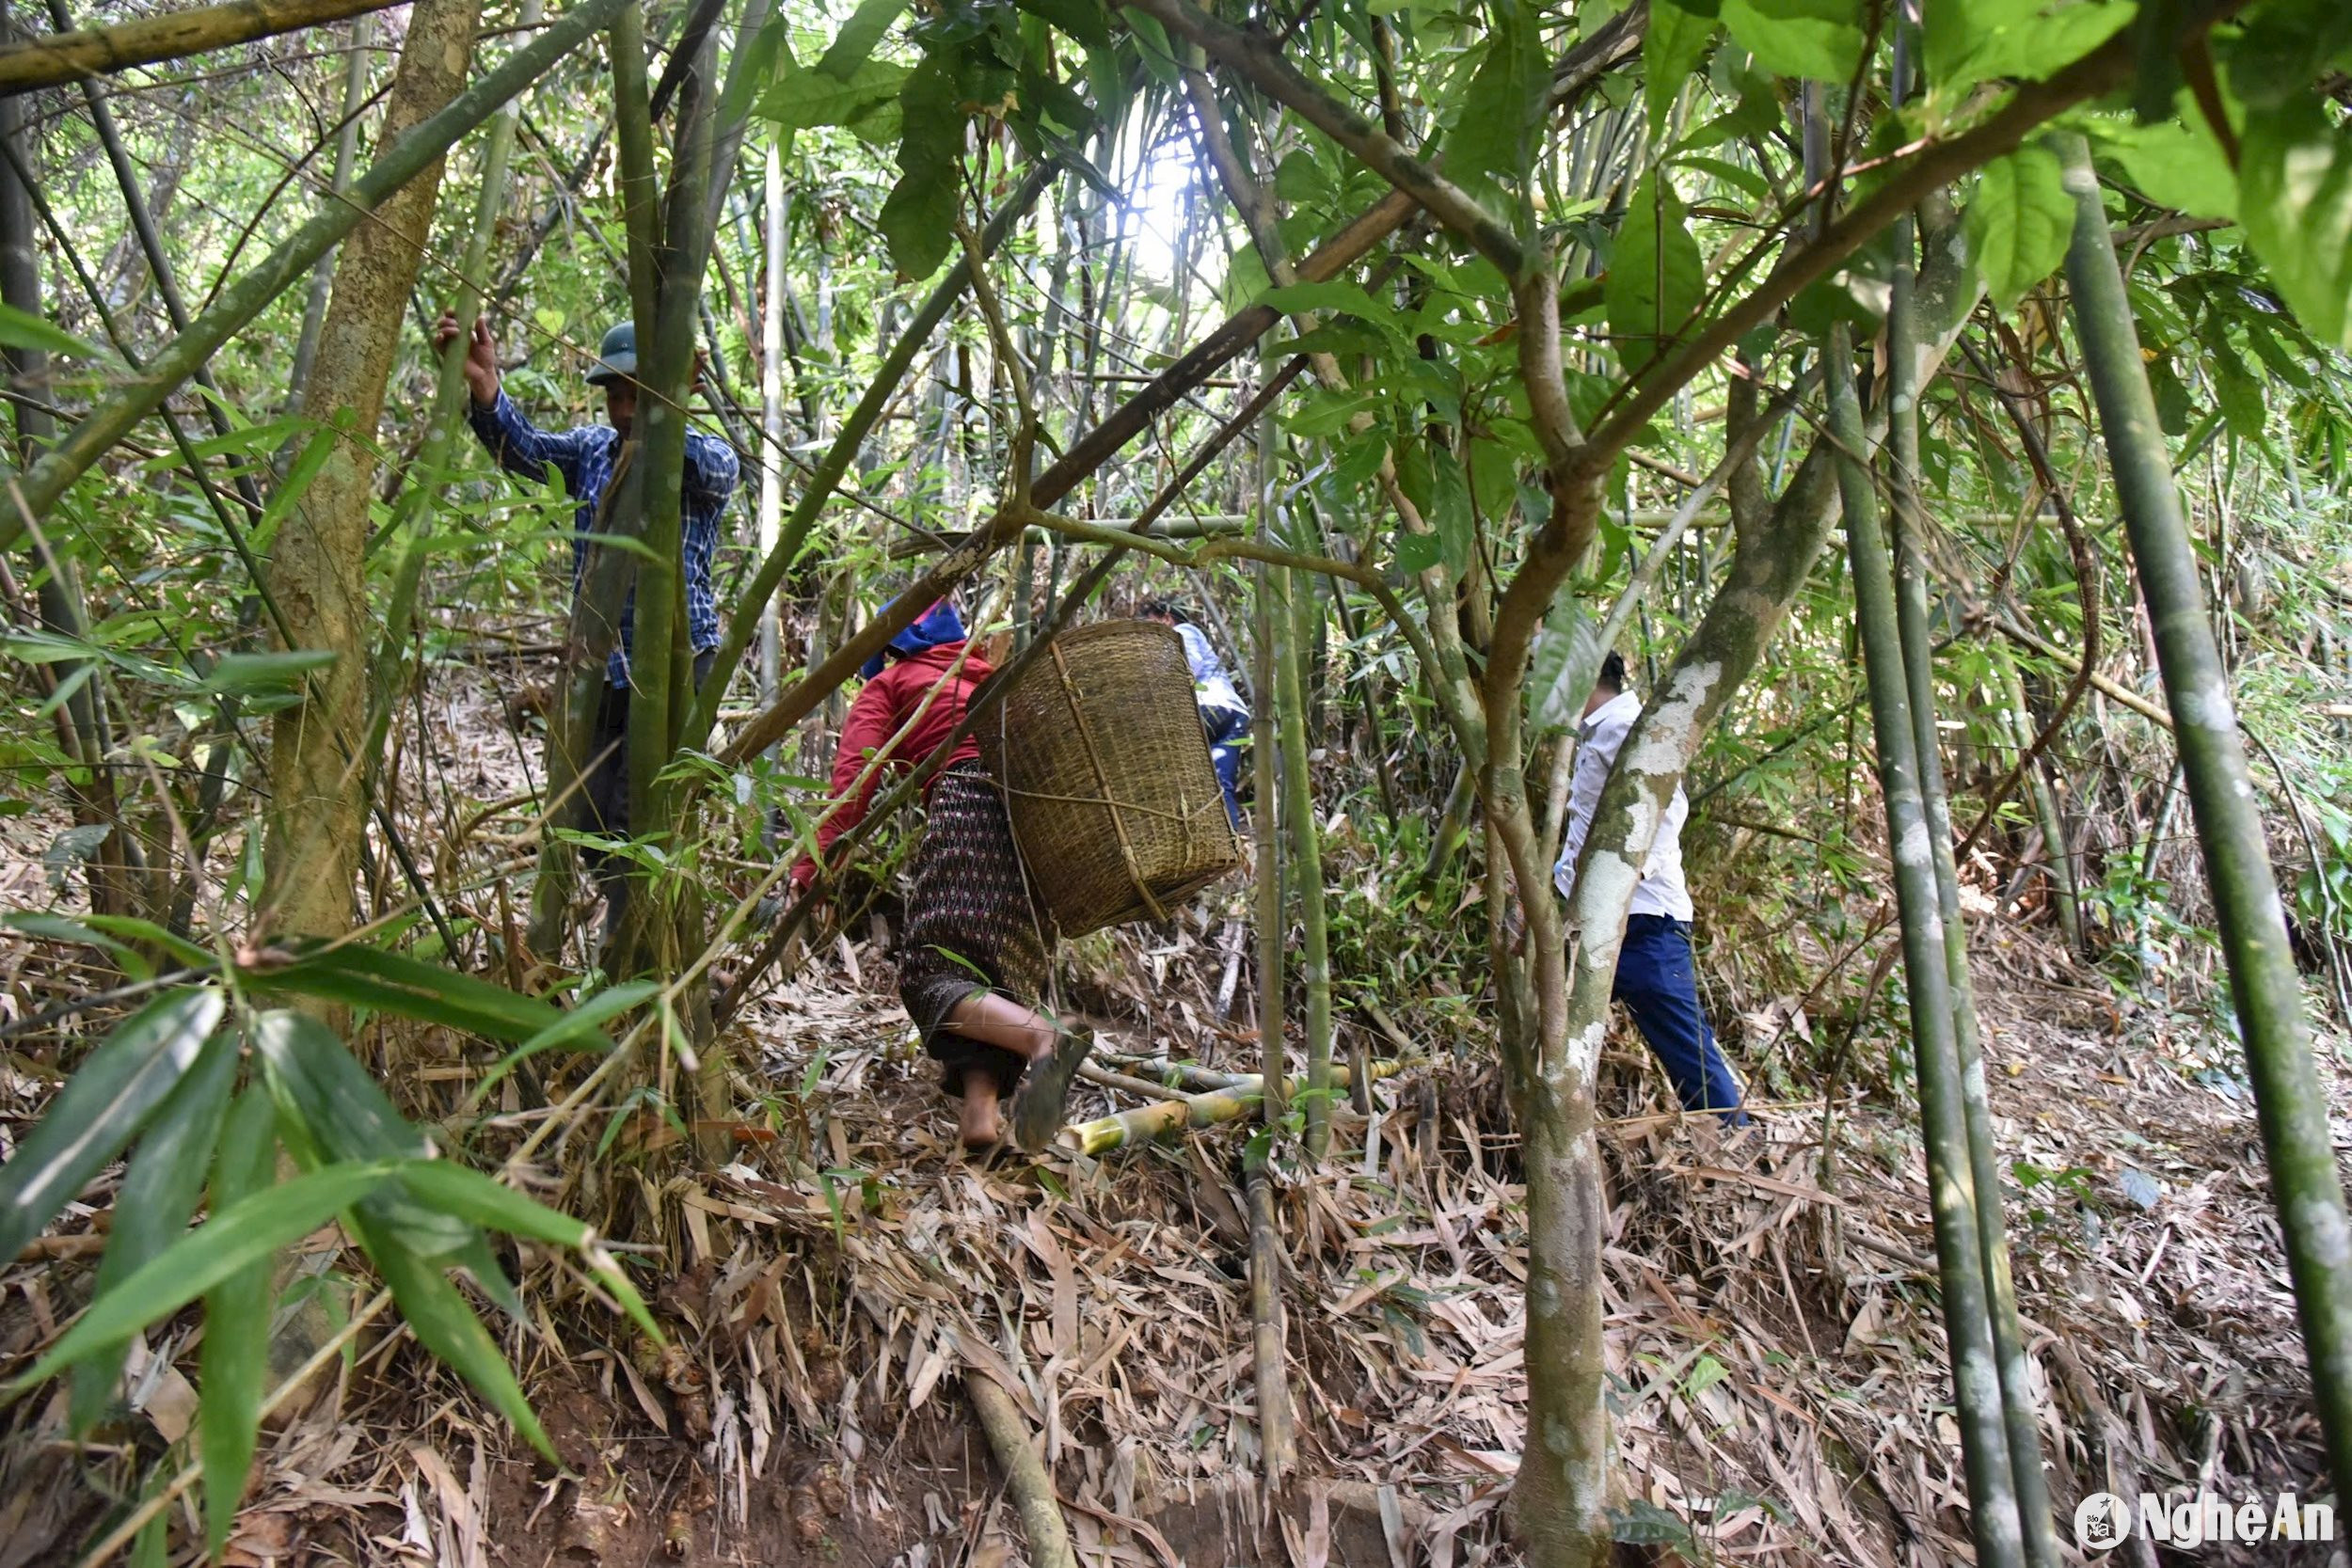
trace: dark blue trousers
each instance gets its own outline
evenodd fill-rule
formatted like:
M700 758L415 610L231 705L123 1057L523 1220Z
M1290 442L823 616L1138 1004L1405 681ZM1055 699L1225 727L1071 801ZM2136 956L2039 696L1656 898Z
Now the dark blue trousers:
M1697 994L1688 925L1664 915L1629 915L1614 977L1613 997L1627 1006L1639 1030L1667 1073L1685 1110L1714 1110L1733 1126L1747 1125L1740 1092L1725 1064Z
M1238 832L1243 822L1236 796L1241 745L1248 736L1251 720L1248 712L1220 706L1200 708L1200 716L1209 738L1212 761L1234 828Z

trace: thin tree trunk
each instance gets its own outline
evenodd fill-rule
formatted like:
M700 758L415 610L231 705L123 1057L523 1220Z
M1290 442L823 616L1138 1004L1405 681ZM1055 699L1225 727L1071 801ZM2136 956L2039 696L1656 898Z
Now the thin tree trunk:
M1897 594L1872 480L1866 464L1867 437L1853 385L1850 340L1842 323L1832 330L1827 352L1830 434L1839 448L1836 460L1889 841L1893 853L1940 1280L1978 1562L1995 1568L2022 1564L2024 1549L1992 1330L1954 1022L1954 1004L1899 619Z
M2149 619L2223 947L2313 1380L2313 1393L2339 1495L2352 1492L2352 1236L2296 973L2260 814L2186 528L2089 149L2078 132L2052 135L2077 214L2066 265L2077 331Z
M1320 1162L1327 1151L1330 1133L1330 1085L1333 1033L1327 929L1319 831L1309 758L1304 666L1311 635L1310 622L1312 584L1295 570L1287 572L1288 625L1278 628L1277 670L1284 816L1301 927L1300 975L1305 1009L1307 1084L1304 1139L1309 1159Z
M1906 212L1894 225L1896 261L1888 313L1888 438L1884 453L1895 520L1896 613L1941 925L1981 1268L2024 1559L2030 1568L2058 1568L2058 1551L2042 1467L2041 1435L2016 1302L2005 1219L2003 1187L1993 1138L1981 1039L1953 850L1953 836L1937 728L1923 517L1916 487L1919 475L1918 378L1915 215ZM1897 97L1907 92L1908 50L1914 36L1906 18L1899 20Z
M380 417L407 304L421 263L440 180L437 159L404 184L342 248L318 359L304 397L304 417L322 425L340 422L346 433L279 530L269 564L269 583L290 647L332 653L334 663L312 673L302 702L279 711L274 721L264 896L277 931L337 936L349 928L362 824L360 789L370 624L365 558ZM404 137L450 103L464 85L480 0L418 0L388 103L384 135L388 142Z
M784 404L784 325L787 308L787 209L780 136L770 141L764 158L765 282L761 326L763 444L757 517L757 546L763 562L773 552L780 531L784 483L782 452L786 437ZM774 702L780 676L782 635L780 605L771 592L757 607L759 616L758 673L760 701L763 705ZM1016 617L1025 619L1025 601L1016 608Z
M87 866L91 910L116 915L137 912L130 870L131 832L121 817L105 755L110 747L101 667L72 659L51 667L57 685L72 691L64 705L64 736L77 767L66 785L77 827L106 828L106 835L91 851ZM33 204L21 170L33 167L21 102L0 98L0 136L13 154L0 167L0 302L37 320L45 318ZM9 347L0 352L11 386L31 401L14 401L15 458L20 467L31 464L56 436L49 412L48 356L35 347ZM44 540L36 550L36 604L42 622L49 630L78 641L89 635L86 609L72 562L53 554Z
M2027 770L2026 784L2043 843L2043 857L2051 886L2051 900L2060 930L2071 951L2078 957L2087 952L2080 917L2079 884L2062 817L2046 773L2039 763ZM2013 659L2003 645L1995 643L1992 652L2001 684L2003 721L2020 752L2033 743L2035 730L2024 686Z
M1286 1006L1287 935L1284 919L1280 752L1274 692L1279 637L1282 636L1274 567L1260 562L1254 571L1251 634L1251 682L1256 699L1252 721L1253 801L1251 815L1256 875L1254 892L1258 978L1256 989L1261 1069L1270 1086L1263 1111L1270 1127L1287 1114ZM1261 542L1270 542L1276 423L1269 412L1259 421L1254 460L1255 496Z
M330 187L338 195L348 188L357 154L362 108L366 102L373 18L364 15L354 22L347 52L341 121ZM298 406L314 361L333 277L333 251L323 253L312 268L311 280L292 361L284 407L290 411Z

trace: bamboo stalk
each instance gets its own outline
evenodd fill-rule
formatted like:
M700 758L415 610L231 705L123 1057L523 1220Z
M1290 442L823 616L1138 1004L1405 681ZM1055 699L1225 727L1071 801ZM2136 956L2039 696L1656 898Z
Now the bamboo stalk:
M2039 764L2026 770L2026 784L2044 844L2045 867L2052 881L2052 905L2071 952L2078 956L2087 952L2080 915L2079 888L2074 860L2068 846L2063 821L2048 777ZM2000 678L2003 720L2022 752L2035 737L2023 683L2013 659L1996 643L1994 661Z
M1319 828L1309 760L1304 667L1311 639L1309 606L1313 594L1312 581L1295 569L1287 570L1288 636L1276 651L1284 812L1300 921L1299 971L1305 1008L1306 1084L1304 1143L1310 1159L1321 1161L1329 1145L1333 1029L1327 930Z
M2016 1302L2005 1218L2001 1174L1993 1139L1981 1041L1953 851L1954 841L1937 726L1926 546L1920 533L1917 330L1913 214L1905 213L1895 223L1896 260L1888 314L1888 431L1884 467L1894 501L1896 618L1910 705L1913 736L1941 927L1968 1164L1975 1192L1975 1221L1998 1389L2025 1560L2032 1568L2058 1568L2058 1551L2042 1467L2040 1430ZM1913 33L1906 27L1899 36L1899 56L1906 55ZM1900 97L1907 72L1899 59L1896 90Z
M1225 1087L1167 1100L1064 1128L1064 1145L1090 1156L1157 1140L1181 1132L1219 1125L1245 1117L1266 1103L1264 1075L1249 1074ZM1413 1063L1385 1059L1371 1063L1370 1071L1375 1082L1392 1077ZM1333 1063L1329 1085L1335 1090L1348 1087L1352 1078L1347 1063ZM1303 1079L1294 1077L1284 1085L1286 1094L1295 1094L1306 1085Z
M1027 1540L1033 1568L1079 1568L1052 1479L1035 1448L1027 1427L1010 1395L986 1371L967 1366L963 1382L1016 1505Z
M1246 1177L1249 1236L1249 1269L1253 1361L1263 1484L1270 1494L1278 1491L1298 1464L1295 1405L1285 1368L1286 1321L1282 1291L1286 1260L1264 1156L1251 1159Z
M2313 1394L2339 1493L2352 1488L2352 1237L2301 994L2260 813L2188 533L2087 144L2077 132L2051 135L2077 216L2066 264L2078 336L2151 626L2218 926L2313 1381Z
M166 13L111 25L29 39L0 47L0 95L15 94L80 78L207 52L387 8L397 0L235 0L231 3Z
M1953 1006L1897 606L1897 594L1872 480L1864 461L1867 440L1853 381L1850 333L1842 322L1832 328L1827 354L1830 435L1838 447L1836 462L1890 843L1895 849L1897 889L1939 1268L1977 1560L1990 1568L2014 1568L2023 1562L2023 1542L1992 1335L1953 1022Z

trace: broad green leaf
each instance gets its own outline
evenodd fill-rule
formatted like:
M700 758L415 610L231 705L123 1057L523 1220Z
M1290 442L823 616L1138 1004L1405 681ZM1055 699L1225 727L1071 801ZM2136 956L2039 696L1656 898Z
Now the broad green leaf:
M952 69L936 54L914 70L905 83L899 98L904 119L897 162L900 174L877 218L895 268L910 278L930 277L948 254L960 198L960 179L966 116Z
M354 1225L418 1341L459 1372L550 1461L562 1463L528 1403L512 1370L476 1314L443 1273L440 1261L417 1255L361 1217Z
M814 69L789 66L758 103L757 112L787 132L824 126L857 126L895 102L911 71L906 67L880 61L866 61L845 80Z
M2234 220L2238 212L2238 178L2201 118L2193 121L2179 119L2142 125L2126 120L2105 120L2090 129L2100 150L2120 165L2129 184L2154 203L2197 216Z
M223 1013L226 1002L219 991L206 988L169 991L123 1022L74 1073L0 1173L0 1259L13 1259L140 1130L191 1066Z
M300 948L294 961L261 965L239 971L246 983L256 990L296 993L446 1025L498 1039L520 1042L562 1022L564 1014L552 1006L482 979L355 942Z
M2315 95L2299 95L2273 108L2249 112L2241 145L2239 217L2249 239L2305 330L2326 346L2352 349L2352 126L2332 118Z
M1973 86L1991 80L2042 80L2088 54L2132 22L2137 8L2131 4L2102 0L1968 0L1967 4L1931 4L1925 10L1921 57L1931 90L1954 103Z
M1544 119L1546 97L1552 77L1531 0L1492 0L1484 57L1465 87L1444 143L1447 177L1473 190L1501 176L1524 188Z
M200 1348L199 1432L203 1467L204 1510L210 1551L217 1558L228 1538L251 1466L262 1402L273 1298L270 1257L266 1254L216 1284L205 1295L205 1330ZM277 1144L273 1132L275 1108L264 1086L249 1086L233 1106L218 1149L212 1180L211 1208L215 1216L268 1188L274 1180Z
M1330 311L1370 322L1392 333L1402 329L1395 310L1356 283L1338 279L1322 282L1310 282L1268 289L1260 301L1293 315L1314 310Z
M1417 576L1434 566L1442 559L1442 544L1435 533L1417 533L1400 528L1395 536L1395 555L1398 565L1405 572Z
M2045 149L2029 146L1986 165L1964 215L1966 231L1975 261L1995 310L2007 311L2031 288L2051 275L2063 261L2074 225L2074 203L2061 185L2058 159Z
M1646 367L1689 323L1705 299L1704 264L1673 184L1653 168L1633 194L1613 249L1604 287L1607 322L1623 366L1629 374Z
M1529 703L1528 726L1533 735L1564 730L1574 724L1597 675L1606 650L1599 646L1597 628L1583 611L1581 601L1574 592L1557 594L1533 650L1526 688Z
M1654 143L1665 135L1674 103L1699 64L1715 30L1715 21L1684 8L1671 0L1653 0L1644 42L1645 101L1650 137Z
M907 6L909 0L864 0L818 61L815 70L838 81L847 82L868 62L871 54Z
M93 1294L103 1296L184 1233L202 1192L236 1074L239 1050L233 1032L220 1032L210 1040L162 1106L132 1156L115 1203L106 1246L95 1277ZM85 1433L102 1415L120 1376L125 1347L118 1346L97 1354L74 1370L71 1414L73 1431Z
M2332 71L2352 68L2352 8L2339 0L2273 0L2249 9L2233 38L2224 33L2217 42L2231 91L2249 107L2268 109L2310 93L2312 83Z
M1723 0L1721 18L1733 39L1749 51L1764 69L1781 76L1846 83L1858 71L1865 37L1858 0Z
M202 680L199 689L213 694L242 696L297 692L309 673L332 666L339 656L331 650L311 649L223 655Z
M1092 50L1108 49L1113 41L1104 8L1094 0L1014 0L1020 8L1041 18Z
M43 317L0 304L0 346L16 349L24 349L87 358L103 357L101 351L90 343L55 325Z
M180 1239L128 1277L115 1291L98 1299L31 1370L10 1383L11 1391L34 1386L103 1346L118 1344L315 1229L373 1190L397 1171L397 1162L330 1164L249 1196Z

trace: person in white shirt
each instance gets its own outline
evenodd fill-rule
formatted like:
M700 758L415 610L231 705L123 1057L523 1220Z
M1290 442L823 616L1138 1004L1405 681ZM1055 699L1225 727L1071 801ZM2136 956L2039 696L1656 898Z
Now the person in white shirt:
M1686 793L1677 785L1635 890L1614 978L1613 998L1626 1005L1642 1035L1664 1068L1685 1110L1713 1110L1735 1127L1748 1124L1739 1087L1728 1069L1697 993L1689 933L1693 909L1683 875L1679 835L1690 808ZM1581 721L1571 784L1570 816L1554 878L1559 893L1571 903L1579 862L1604 786L1642 705L1626 687L1625 660L1613 651L1607 655Z
M1172 626L1184 642L1200 716L1209 739L1212 758L1233 826L1238 830L1242 822L1236 793L1241 747L1248 737L1252 716L1206 635L1170 600L1154 600L1141 607L1142 618Z

